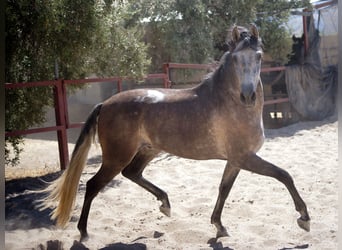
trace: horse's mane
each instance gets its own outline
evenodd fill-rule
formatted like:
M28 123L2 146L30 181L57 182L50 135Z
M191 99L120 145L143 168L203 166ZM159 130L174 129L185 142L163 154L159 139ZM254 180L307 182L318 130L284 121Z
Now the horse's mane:
M231 37L227 43L229 48L229 52L235 52L249 47L255 50L262 50L263 48L262 42L260 38L261 37L256 37L253 35L251 33L248 29L244 28L245 27L238 26L238 28L240 32L240 36L238 40L236 41L234 41Z

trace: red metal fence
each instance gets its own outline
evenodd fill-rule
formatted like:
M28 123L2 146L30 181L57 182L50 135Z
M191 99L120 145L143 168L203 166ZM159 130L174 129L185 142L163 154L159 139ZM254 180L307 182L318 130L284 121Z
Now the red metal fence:
M118 92L122 91L122 81L131 78L119 77L113 77L109 78L94 78L88 79L66 80L59 79L59 80L46 81L22 83L5 84L5 89L13 89L33 87L40 87L53 86L54 105L56 124L55 126L37 128L24 130L8 131L4 132L6 137L20 136L29 134L56 131L57 135L59 152L60 166L62 170L66 168L69 162L69 158L67 134L67 129L81 127L83 123L70 123L68 112L68 107L66 86L72 84L76 84L112 82L116 82ZM207 64L189 64L167 63L163 65L164 73L152 74L147 75L144 79L162 79L164 87L167 88L171 87L170 74L170 69L209 69L213 68L213 65ZM265 101L265 105L287 102L289 98L282 98L280 99ZM263 68L262 72L280 71L285 70L285 67L277 67L273 68Z

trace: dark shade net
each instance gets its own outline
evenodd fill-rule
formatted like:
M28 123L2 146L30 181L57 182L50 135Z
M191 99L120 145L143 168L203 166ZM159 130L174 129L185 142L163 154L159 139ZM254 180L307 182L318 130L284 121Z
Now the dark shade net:
M314 120L321 120L333 114L336 109L336 104L337 82L338 76L337 63L331 62L331 65L323 65L320 55L321 49L321 38L318 29L315 28L313 16L309 16L308 19L308 27L309 49L304 57L304 58L298 60L299 64L293 64L286 67L285 76L288 95L292 105L301 116L303 119ZM304 55L304 53L300 53L299 54Z

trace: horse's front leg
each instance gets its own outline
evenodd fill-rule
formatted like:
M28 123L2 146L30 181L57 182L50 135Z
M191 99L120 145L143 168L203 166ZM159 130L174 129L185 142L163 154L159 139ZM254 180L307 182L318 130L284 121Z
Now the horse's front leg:
M211 217L211 223L215 225L217 229L217 233L216 237L219 238L219 237L228 236L227 230L226 229L222 224L221 220L221 216L224 204L227 197L240 170L239 168L236 168L231 165L230 166L227 162L224 172L219 189L219 193L216 204Z
M307 231L310 231L310 218L307 209L306 205L300 196L295 186L292 178L288 172L266 161L254 154L251 154L245 158L245 161L241 164L241 168L259 174L272 177L283 183L286 187L290 193L294 202L296 210L300 213L300 217L297 220L298 226Z

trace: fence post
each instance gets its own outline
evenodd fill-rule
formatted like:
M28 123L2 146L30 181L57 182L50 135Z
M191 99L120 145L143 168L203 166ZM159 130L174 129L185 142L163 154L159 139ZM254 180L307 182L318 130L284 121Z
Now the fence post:
M60 166L62 170L66 169L67 166L69 162L68 144L67 139L67 132L66 127L67 127L65 114L65 110L64 95L66 95L65 91L63 91L63 80L57 80L53 90L54 94L55 116L56 122L56 126L61 126L62 128L58 130L57 129L57 133L59 152Z
M117 82L117 92L121 92L122 90L122 78L120 77Z
M164 78L164 87L166 88L170 88L171 86L171 84L169 72L169 65L168 63L164 63L163 65L164 73L166 76Z

